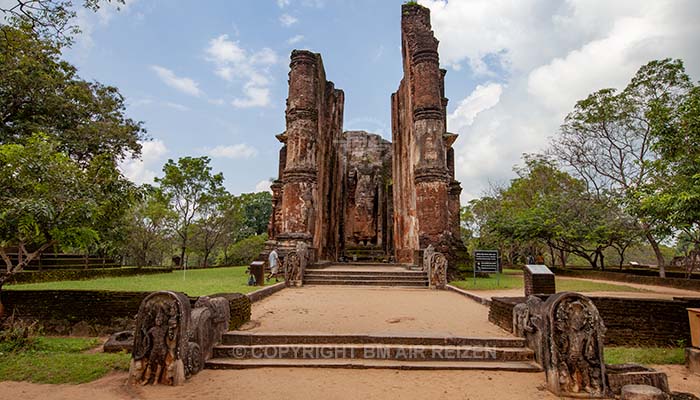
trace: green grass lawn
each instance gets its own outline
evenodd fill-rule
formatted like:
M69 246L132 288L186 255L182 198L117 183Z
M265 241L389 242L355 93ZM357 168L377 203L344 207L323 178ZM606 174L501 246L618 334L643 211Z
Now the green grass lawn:
M38 337L28 348L20 351L5 351L2 342L0 347L0 380L19 381L27 381L36 383L59 384L64 383L77 384L93 381L115 370L128 370L130 354L124 353L109 354L105 353L88 354L83 352L96 347L101 343L95 338L74 338Z
M109 278L101 278L90 280L49 282L29 284L6 285L5 290L103 290L126 291L147 291L170 290L183 292L191 296L199 296L225 292L230 293L248 293L261 287L247 285L248 277L245 266L239 267L204 269L196 269L184 271L176 271L169 273Z
M468 279L450 282L451 285L467 290L493 290L516 289L523 288L524 284L522 274L513 274L508 273L500 275L500 283L495 273L486 278L476 278L476 286L473 279ZM596 292L600 291L621 292L643 292L644 290L622 285L619 285L601 282L574 280L556 278L556 284L557 292L571 291L576 292Z
M685 364L684 348L658 348L654 347L638 348L616 347L606 347L604 351L604 356L606 364L618 364L633 363L645 365Z

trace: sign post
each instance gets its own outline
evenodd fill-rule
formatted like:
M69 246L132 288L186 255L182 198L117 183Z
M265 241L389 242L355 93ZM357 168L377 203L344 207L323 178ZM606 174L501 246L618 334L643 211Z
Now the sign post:
M475 265L474 266L474 285L476 288L476 276L477 272L484 273L497 273L497 285L500 286L500 272L501 270L499 252L498 250L476 250L474 254Z

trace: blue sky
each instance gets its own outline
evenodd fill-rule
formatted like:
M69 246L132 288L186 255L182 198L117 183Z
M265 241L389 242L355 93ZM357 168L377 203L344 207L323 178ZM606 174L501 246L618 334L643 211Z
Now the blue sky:
M169 157L210 155L214 169L225 174L227 188L234 193L264 189L266 180L276 175L279 144L273 136L283 131L289 55L293 48L309 49L322 54L328 78L346 92L345 129L364 129L390 138L390 96L401 80L400 35L400 1L291 0L230 1L130 0L120 12L108 7L95 14L81 10L78 21L84 32L65 56L78 67L81 77L117 86L127 100L129 117L144 121L152 141L145 144L143 159L123 164L125 174L139 183L152 180ZM694 80L700 76L700 56L695 46L700 36L700 2L692 0L607 1L597 0L451 0L426 0L420 2L431 8L434 29L440 42L441 62L448 70L445 90L450 99L448 129L461 135L456 145L458 178L463 181L465 201L512 177L512 168L523 152L535 152L543 149L575 101L602 87L623 87L641 65L654 58L681 57Z

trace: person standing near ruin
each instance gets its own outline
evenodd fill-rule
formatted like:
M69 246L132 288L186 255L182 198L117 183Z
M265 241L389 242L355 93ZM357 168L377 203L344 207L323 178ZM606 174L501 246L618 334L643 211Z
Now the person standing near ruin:
M279 267L280 262L278 254L274 248L269 254L268 261L270 269L270 272L265 280L269 281L274 275L276 281L278 281Z

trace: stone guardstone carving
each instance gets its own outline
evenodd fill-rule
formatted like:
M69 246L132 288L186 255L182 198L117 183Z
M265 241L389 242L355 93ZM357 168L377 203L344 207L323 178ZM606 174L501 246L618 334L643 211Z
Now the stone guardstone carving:
M310 253L308 245L303 242L298 242L295 251L290 251L286 256L284 260L284 269L286 286L295 286L299 287L303 285L303 275L310 258Z
M605 327L596 307L590 299L578 293L566 292L552 295L545 302L535 296L529 296L526 302L516 305L513 312L513 326L514 334L526 338L529 346L535 351L535 357L545 370L548 389L558 396L579 397L604 397L607 392L606 372L603 356L603 342Z
M528 296L526 303L517 304L514 308L513 313L513 333L517 336L527 338L528 347L532 349L535 353L535 359L539 364L543 364L543 349L542 345L543 341L542 335L544 331L544 327L543 312L542 308L544 303L539 297L533 296Z
M189 352L188 337L188 330L191 323L189 299L183 293L171 292L155 292L146 297L141 303L137 317L129 379L130 383L178 385L183 384L186 376L185 363Z
M544 350L543 365L546 371L548 388L554 393L561 396L578 395L585 395L602 398L606 393L606 379L603 355L603 341L605 327L596 307L590 299L578 293L565 292L550 296L543 306L545 317L543 328L543 341L546 345Z
M227 330L230 318L230 306L228 300L222 297L210 298L205 296L198 299L194 309L190 308L189 298L182 293L165 291L151 293L141 303L137 317L129 379L130 384L152 384L181 385L188 378L202 369L207 359L211 358L214 346L221 341L223 333Z
M230 316L230 308L229 303L226 299L221 297L211 298L203 296L198 299L192 312L192 318L193 334L190 340L197 345L201 357L190 357L193 364L199 363L202 367L205 360L211 358L214 346L221 341L223 334L228 330L228 323ZM195 367L194 364L192 369L200 370Z
M446 257L442 253L436 252L430 257L429 268L429 276L430 278L429 283L430 287L435 289L442 290L446 289L447 281L447 269L448 261Z
M430 262L432 257L435 253L435 250L432 244L431 244L424 250L423 255L423 259L422 268L424 271L428 271L430 267Z

